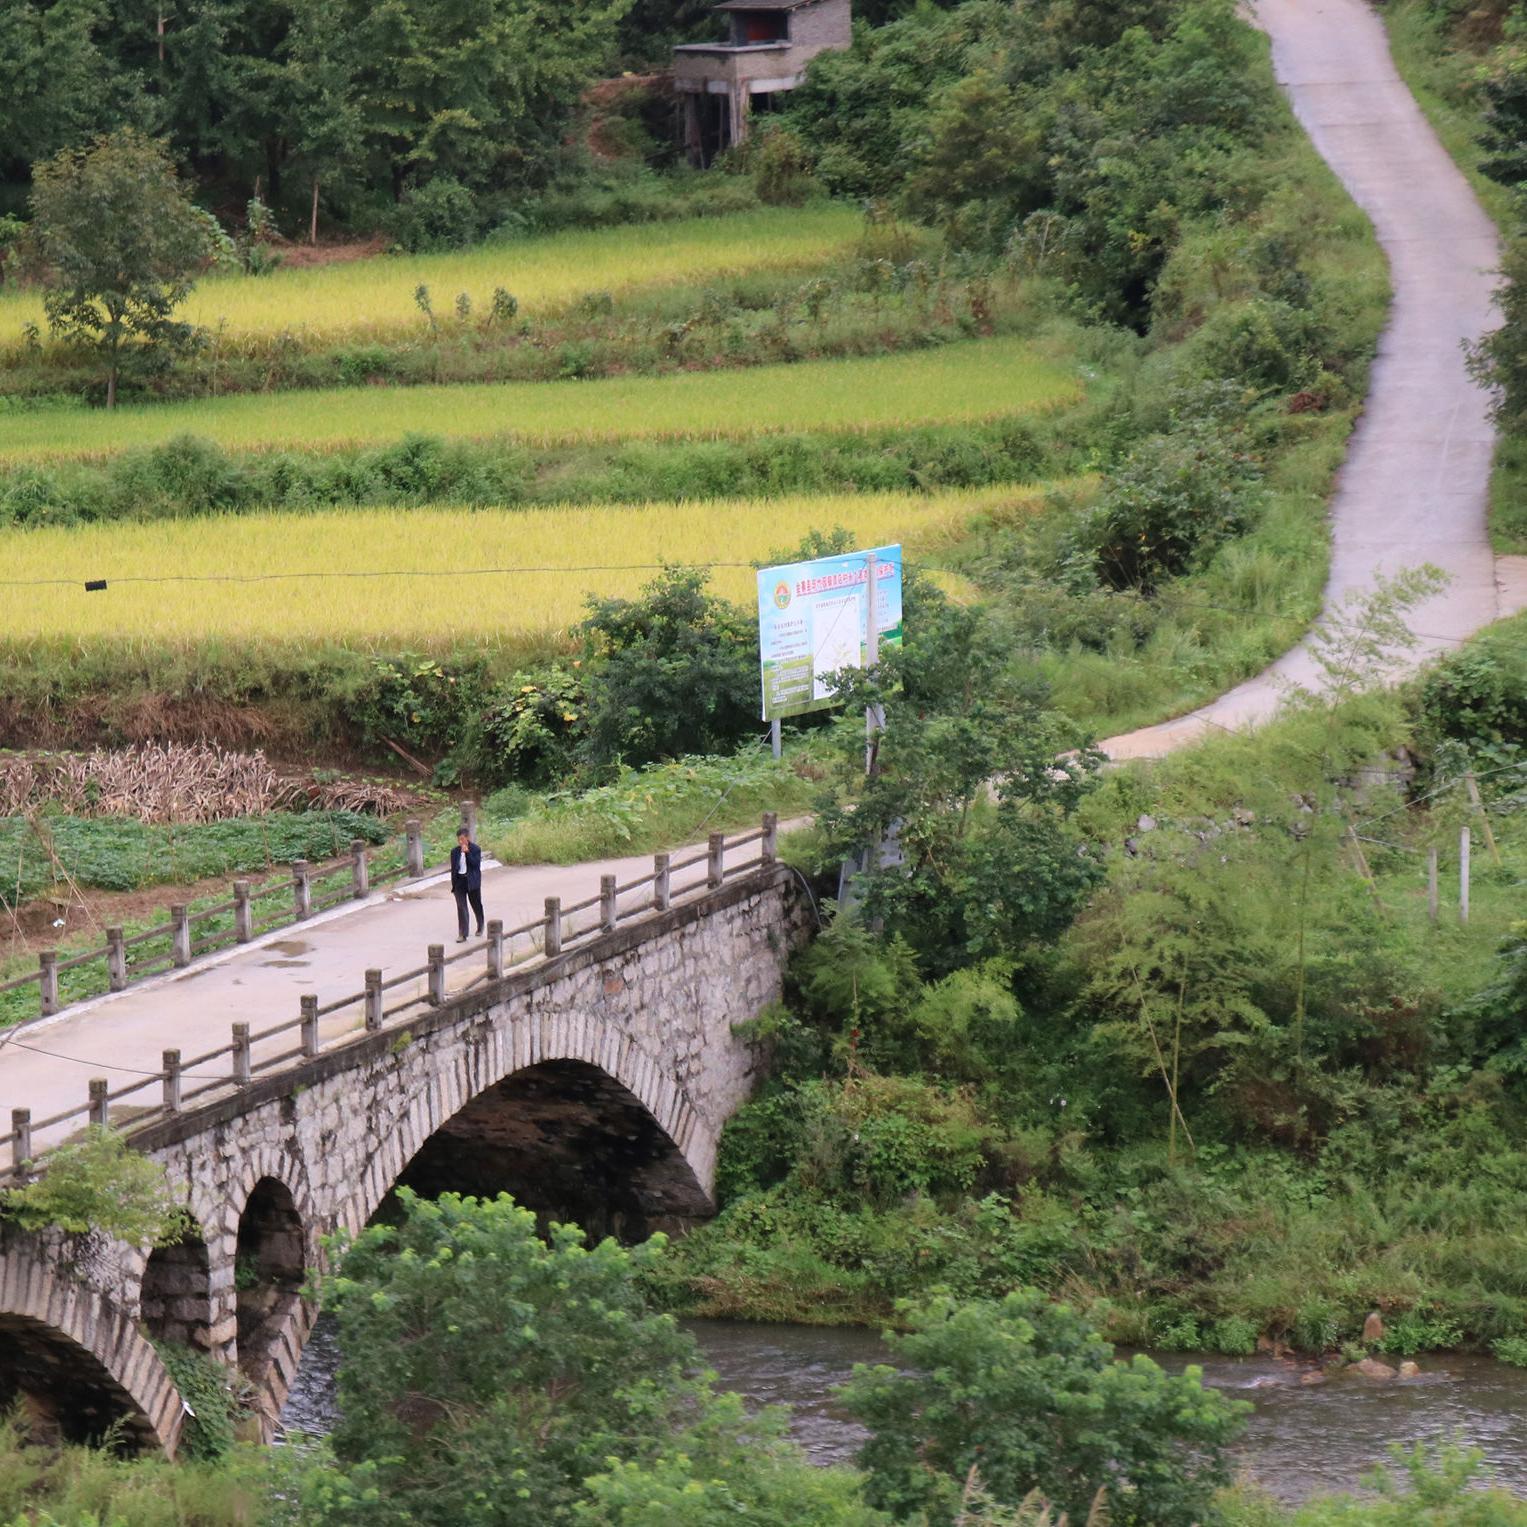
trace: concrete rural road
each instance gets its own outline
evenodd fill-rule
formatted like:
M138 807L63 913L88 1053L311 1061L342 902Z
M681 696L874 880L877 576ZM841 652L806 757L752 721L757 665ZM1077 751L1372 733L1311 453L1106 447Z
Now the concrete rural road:
M86 1102L90 1078L106 1078L113 1092L141 1073L158 1073L164 1049L179 1048L184 1060L228 1044L233 1022L249 1022L255 1032L299 1015L301 995L316 992L321 1006L361 988L366 968L381 968L386 976L424 965L428 944L443 943L448 955L456 953L455 905L443 874L321 914L237 949L112 995L90 1000L0 1036L0 1132L9 1128L10 1109L25 1106L38 1121ZM647 856L570 866L484 867L485 914L513 930L542 916L546 897L559 896L566 907L598 894L600 875L613 873L622 885L652 872L652 858ZM322 1020L323 1038L361 1027L362 1013L356 1005ZM458 989L485 968L485 957L472 956L448 968L450 990ZM286 1034L254 1048L254 1059L293 1048L295 1035ZM227 1057L188 1071L186 1079L227 1075ZM703 864L673 875L674 894L706 874ZM425 990L423 979L388 994L388 1005ZM650 886L621 898L622 911L650 901ZM568 932L597 923L596 909L566 920ZM51 1143L83 1122L35 1136L39 1144ZM157 1102L157 1087L122 1105ZM518 940L513 953L522 954L527 942Z
M1450 575L1447 589L1414 610L1409 621L1418 639L1410 658L1422 663L1496 619L1527 605L1527 558L1493 558L1486 534L1487 491L1494 440L1486 396L1465 371L1463 345L1492 327L1497 232L1395 70L1382 23L1366 0L1253 0L1254 19L1271 38L1275 73L1314 144L1371 219L1390 266L1394 299L1372 375L1369 399L1353 437L1331 508L1332 558L1324 605L1333 612L1347 596L1372 589L1377 577L1430 562ZM1300 644L1264 672L1188 715L1104 742L1115 759L1158 756L1218 729L1240 730L1269 718L1289 685L1318 689L1321 675L1307 646Z

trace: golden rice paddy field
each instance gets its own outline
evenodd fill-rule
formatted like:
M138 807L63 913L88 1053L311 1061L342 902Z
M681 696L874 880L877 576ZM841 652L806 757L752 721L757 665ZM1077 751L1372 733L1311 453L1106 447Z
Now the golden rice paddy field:
M893 355L647 377L253 394L181 404L25 413L0 421L0 462L104 455L193 433L231 449L330 448L394 440L411 432L460 437L512 436L537 444L636 438L743 436L786 430L867 428L973 420L1049 407L1076 398L1082 389L1075 367L1050 358L1022 339L997 338Z
M546 311L594 290L616 292L642 286L682 282L699 283L739 271L818 264L849 248L863 229L861 214L839 205L801 209L768 209L741 215L576 231L434 255L374 257L342 264L285 270L258 277L215 277L201 281L178 316L234 336L296 333L309 340L385 334L424 323L413 296L417 285L428 285L437 312L449 312L457 294L467 291L478 311L487 312L495 286L515 295L524 312ZM41 299L33 292L0 297L0 346L20 340L26 323L43 324Z
M755 584L749 561L799 541L811 529L847 528L861 545L901 541L912 555L928 555L959 538L975 514L1028 514L1042 489L1007 488L933 495L845 495L535 510L395 509L264 515L5 532L0 538L0 595L8 638L160 649L217 642L399 644L444 648L456 637L508 645L565 631L582 617L588 595L633 595L663 563L716 564L713 587L725 596L750 604ZM106 590L85 593L84 581L105 578Z

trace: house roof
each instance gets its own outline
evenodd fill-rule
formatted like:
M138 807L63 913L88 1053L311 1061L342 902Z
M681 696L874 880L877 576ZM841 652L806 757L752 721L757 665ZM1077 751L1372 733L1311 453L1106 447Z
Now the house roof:
M713 9L720 12L773 11L793 11L819 2L817 0L721 0Z

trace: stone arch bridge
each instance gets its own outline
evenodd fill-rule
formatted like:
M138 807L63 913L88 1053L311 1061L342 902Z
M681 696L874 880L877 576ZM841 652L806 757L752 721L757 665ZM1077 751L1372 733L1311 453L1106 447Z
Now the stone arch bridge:
M89 1437L118 1421L139 1444L175 1451L186 1412L154 1343L181 1341L243 1371L269 1432L295 1373L316 1311L301 1293L309 1270L324 1265L323 1237L364 1227L399 1183L424 1191L512 1192L531 1208L631 1237L709 1214L720 1128L751 1089L755 1056L734 1029L778 997L785 960L807 935L808 911L774 856L772 821L752 837L752 862L734 866L721 839L689 863L704 866L698 885L681 892L662 855L649 885L619 886L608 876L582 933L551 903L524 962L510 963L513 940L490 926L487 972L452 996L434 949L423 1000L385 1007L392 981L357 1000L365 1018L332 1043L316 1042L316 1003L307 998L298 1049L259 1058L281 1035L247 1034L232 1047L232 1078L120 1122L133 1146L165 1165L196 1226L184 1243L148 1253L104 1237L0 1231L0 1403L19 1395L66 1435ZM168 1102L206 1068L153 1078Z

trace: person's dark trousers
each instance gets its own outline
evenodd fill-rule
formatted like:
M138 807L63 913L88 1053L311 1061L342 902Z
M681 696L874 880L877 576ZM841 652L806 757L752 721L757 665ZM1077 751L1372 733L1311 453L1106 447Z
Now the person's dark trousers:
M468 936L469 928L468 909L469 905L476 922L476 932L480 935L484 930L484 912L480 888L468 889L453 889L458 915L458 931L460 938L464 939Z

